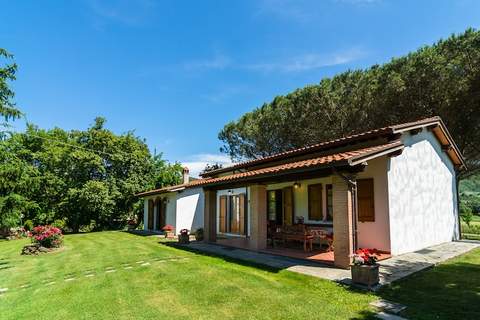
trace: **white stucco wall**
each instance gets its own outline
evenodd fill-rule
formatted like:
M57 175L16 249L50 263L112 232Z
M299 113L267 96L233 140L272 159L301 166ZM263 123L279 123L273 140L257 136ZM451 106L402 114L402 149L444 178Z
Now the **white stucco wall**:
M458 238L457 198L454 166L449 158L442 150L440 144L431 132L425 130L416 135L404 134L402 140L406 147L401 155L390 158L388 172L391 249L392 254L398 254L415 251L426 247L450 241Z
M387 157L381 157L376 159L368 161L368 164L365 169L357 175L357 179L373 178L374 188L374 201L375 221L371 222L359 222L357 218L357 232L358 248L373 248L384 251L390 251L389 211L388 200L388 186L387 173L388 161Z
M202 188L191 188L176 193L176 232L179 233L181 229L187 229L191 231L194 231L199 228L203 228L204 206L204 193Z
M175 232L177 232L177 227L176 206L176 193L168 193L162 196L163 199L167 199L166 212L166 224L169 224L175 227Z

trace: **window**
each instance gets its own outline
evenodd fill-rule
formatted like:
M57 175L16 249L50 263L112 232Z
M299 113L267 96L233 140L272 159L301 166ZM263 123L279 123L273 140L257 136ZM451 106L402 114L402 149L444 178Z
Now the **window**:
M330 222L333 221L333 188L332 184L327 184L326 187L326 215L325 220Z
M246 203L246 199L245 194L240 194L228 196L224 195L220 196L219 211L219 233L226 233L242 235L246 235L247 225Z
M268 199L267 202L268 220L272 221L273 222L277 225L282 225L283 223L283 206L282 208L283 197L282 190L270 190L267 195Z
M323 220L322 193L322 184L314 184L308 186L308 216L309 220L318 221Z
M374 197L374 183L373 179L358 179L357 182L357 190L358 212L358 221L363 222L375 222Z

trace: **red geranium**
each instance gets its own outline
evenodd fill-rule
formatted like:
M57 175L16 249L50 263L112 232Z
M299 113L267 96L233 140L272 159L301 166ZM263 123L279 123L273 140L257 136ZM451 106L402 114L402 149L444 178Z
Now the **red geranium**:
M168 224L166 225L161 229L164 231L171 232L175 229L174 228L172 225Z
M375 265L378 259L377 257L378 253L378 249L369 249L361 248L357 250L356 251L353 257L353 263L356 265Z

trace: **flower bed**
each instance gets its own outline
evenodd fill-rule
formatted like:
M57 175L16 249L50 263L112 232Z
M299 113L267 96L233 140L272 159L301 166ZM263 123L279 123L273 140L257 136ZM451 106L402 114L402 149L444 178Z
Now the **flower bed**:
M63 236L62 232L59 228L50 226L38 226L33 228L29 235L32 239L32 243L33 242L43 247L48 248L57 248L63 245Z

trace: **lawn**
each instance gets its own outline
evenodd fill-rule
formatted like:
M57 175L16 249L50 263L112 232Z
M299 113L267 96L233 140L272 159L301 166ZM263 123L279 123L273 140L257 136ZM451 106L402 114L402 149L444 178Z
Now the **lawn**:
M361 319L372 316L368 304L376 298L370 294L355 292L334 283L285 271L268 270L226 261L222 259L188 252L158 243L158 238L137 236L121 232L103 232L98 233L70 235L65 237L65 248L58 252L35 256L20 256L21 247L28 242L21 240L0 242L0 288L10 288L0 296L0 314L2 319L156 319L166 317L200 319Z
M411 319L480 319L480 249L476 249L466 254L439 265L434 268L415 274L410 277L395 283L390 287L380 292L381 296L387 299L404 304L408 307L403 315Z
M0 319L149 319L167 317L199 319L361 319L372 318L373 311L368 304L380 296L407 305L406 316L410 319L480 319L480 249L474 251L401 281L375 295L353 291L332 282L293 273L240 264L220 258L197 254L174 248L159 242L159 238L138 236L122 232L103 232L99 233L70 235L65 237L65 248L60 251L39 256L20 256L20 250L27 240L0 241L0 288L10 288L7 292L0 295Z
M476 215L474 215L469 227L465 222L462 221L461 223L462 237L466 239L476 240L480 240L480 216Z

